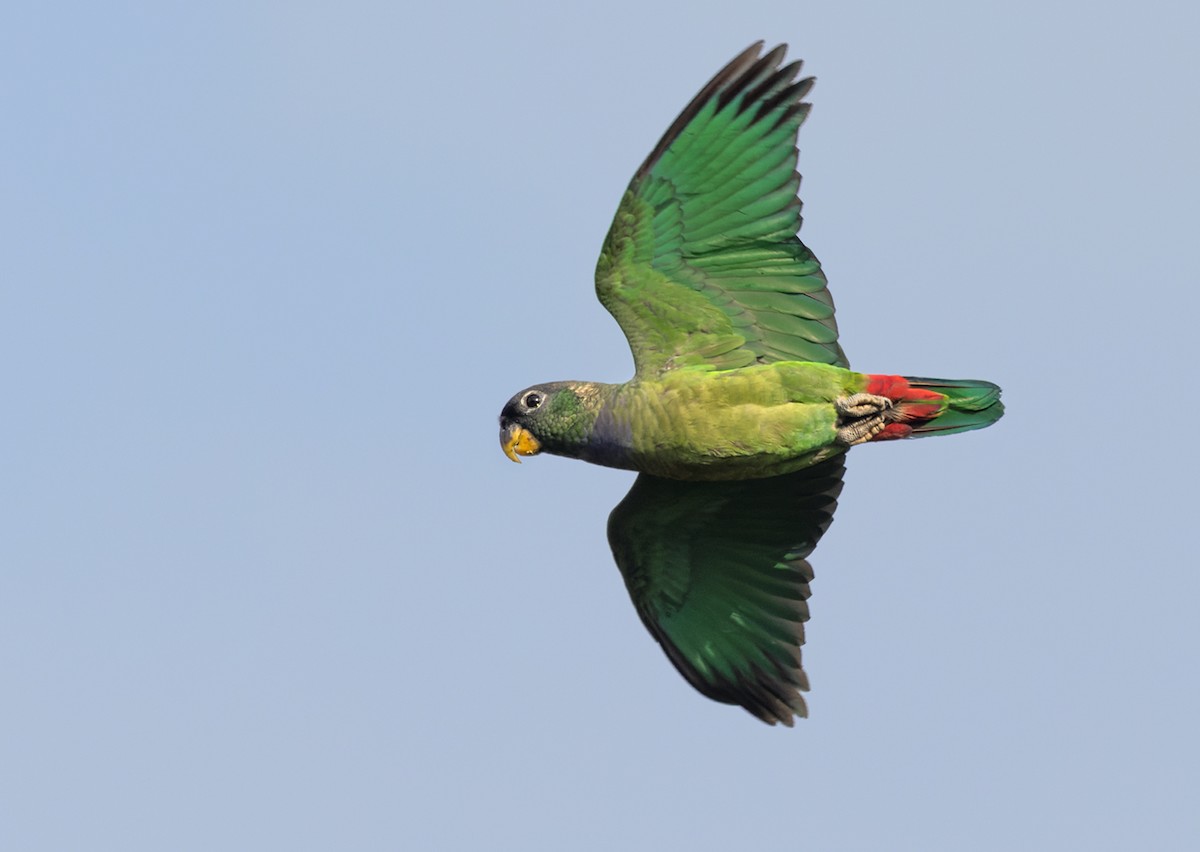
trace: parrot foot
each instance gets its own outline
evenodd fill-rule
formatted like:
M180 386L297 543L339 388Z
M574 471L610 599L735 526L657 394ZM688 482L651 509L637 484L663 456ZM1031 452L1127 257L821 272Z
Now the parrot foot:
M835 400L835 407L838 413L837 437L839 442L849 446L869 441L881 432L887 425L886 413L893 407L893 401L887 397L863 393L859 393Z
M835 401L835 407L841 417L859 418L879 414L892 407L893 403L890 398L866 393L858 393L850 396L840 398Z

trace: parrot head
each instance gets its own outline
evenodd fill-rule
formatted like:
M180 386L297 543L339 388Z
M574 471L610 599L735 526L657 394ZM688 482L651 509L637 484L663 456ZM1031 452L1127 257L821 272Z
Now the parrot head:
M520 462L520 456L531 456L543 451L563 455L574 456L585 443L595 420L595 406L591 404L595 396L595 384L578 382L556 382L530 387L515 395L504 407L500 416L500 443L505 454L514 462Z

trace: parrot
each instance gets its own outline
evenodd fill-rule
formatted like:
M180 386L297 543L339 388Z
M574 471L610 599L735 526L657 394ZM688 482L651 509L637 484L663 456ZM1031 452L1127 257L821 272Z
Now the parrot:
M814 77L800 77L802 61L785 62L786 44L767 51L760 40L733 58L690 101L638 168L619 202L595 269L596 296L619 324L633 353L634 375L628 382L554 381L526 387L504 405L499 419L501 448L512 461L544 452L639 473L631 489L610 515L607 534L612 554L643 623L684 679L709 699L740 706L765 723L790 726L807 712L808 679L800 660L813 570L807 559L830 523L842 488L846 452L861 444L952 434L988 427L1003 415L999 386L989 382L853 372L839 342L833 303L820 262L797 236L801 223L797 143Z

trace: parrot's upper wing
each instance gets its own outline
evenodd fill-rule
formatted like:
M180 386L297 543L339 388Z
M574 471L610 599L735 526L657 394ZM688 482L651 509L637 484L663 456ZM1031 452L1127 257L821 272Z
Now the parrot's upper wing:
M801 691L809 689L800 661L812 569L806 559L830 523L842 485L843 456L800 471L768 479L727 482L682 482L641 475L609 518L608 536L613 553L640 617L677 669L702 694L722 702L740 705L765 722L792 725L793 715L807 715Z
M596 268L598 298L620 323L633 352L637 376L645 378L676 367L703 365L726 369L767 361L798 360L847 365L837 339L834 310L818 260L795 236L801 223L796 139L810 105L801 101L812 86L812 78L795 81L801 62L781 66L786 45L760 56L762 41L751 46L720 71L682 112L635 175L621 201Z

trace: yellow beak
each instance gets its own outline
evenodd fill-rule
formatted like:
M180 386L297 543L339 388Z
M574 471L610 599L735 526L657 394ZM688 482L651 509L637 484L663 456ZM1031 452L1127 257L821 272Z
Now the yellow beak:
M512 424L501 431L500 440L503 451L512 461L520 463L519 455L530 456L537 454L541 448L540 443L529 431L518 425Z

